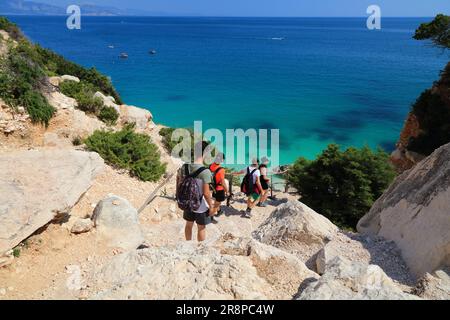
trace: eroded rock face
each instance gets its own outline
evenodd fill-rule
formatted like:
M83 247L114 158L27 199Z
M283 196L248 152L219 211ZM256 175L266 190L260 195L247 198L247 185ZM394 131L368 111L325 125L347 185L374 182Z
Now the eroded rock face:
M303 262L295 256L291 254L271 246L266 245L250 238L235 237L230 234L224 234L225 241L217 246L222 254L248 257L256 269L259 276L267 281L274 288L274 299L291 299L296 294L301 283L308 281L316 280L320 277L316 273L307 268Z
M437 300L450 300L450 269L445 270L440 270L436 271L432 274L427 273L426 275L419 280L417 286L414 288L413 293L424 299Z
M88 296L92 299L178 299L186 300L199 299L265 299L271 295L271 288L264 279L260 278L248 258L241 256L222 255L216 250L204 247L200 247L195 243L184 243L175 248L153 248L133 251L117 256L104 267L93 273L90 283L90 292Z
M326 218L319 214L300 202L293 201L279 206L269 217L253 234L254 238L264 243L282 249L297 255L302 261L306 262L311 258L329 241L333 238L338 231L338 228Z
M98 154L72 150L28 150L26 151L18 151L0 155L0 255L14 247L37 230L48 223L59 213L67 213L90 187L95 176L102 170L104 163Z
M402 253L403 258L415 276L419 277L426 273L450 265L450 143L437 149L434 153L411 169L399 176L381 198L376 201L370 212L358 222L358 231L362 233L377 235L396 242Z
M139 224L139 219L137 210L126 200L117 196L112 195L107 198L99 202L96 207L92 219L97 229L98 235L103 238L106 243L114 248L119 248L125 250L130 250L137 249L144 241L141 228Z
M328 265L325 273L318 281L308 284L299 296L299 300L401 300L418 299L417 297L404 292L376 265L369 265L357 262L352 262L343 258L336 257Z

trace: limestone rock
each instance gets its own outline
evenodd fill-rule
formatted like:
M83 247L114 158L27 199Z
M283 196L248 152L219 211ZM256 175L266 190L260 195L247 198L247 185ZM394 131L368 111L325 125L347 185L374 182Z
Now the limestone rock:
M14 259L13 251L11 250L8 251L2 254L0 254L0 268L8 265L12 263Z
M381 198L376 201L369 213L358 222L358 232L380 236L394 241L402 252L403 258L415 276L419 277L426 273L450 265L450 160L450 143L441 147L424 160L408 171L399 176Z
M44 135L43 139L43 143L45 147L59 147L57 148L71 147L72 145L69 139L63 139L55 132L46 132Z
M75 234L79 234L89 232L94 226L94 225L93 221L89 218L85 219L80 219L75 222L71 229L71 232Z
M197 243L183 243L175 248L152 248L132 251L115 257L112 261L98 271L94 271L90 279L89 298L94 299L177 299L183 300L204 299L265 299L271 295L271 288L264 279L260 278L248 258L240 256L221 255L217 250L197 245Z
M417 297L403 292L378 266L349 261L340 257L336 257L330 263L324 275L318 281L310 283L307 286L299 295L299 300L401 300L418 299Z
M135 124L137 129L143 130L147 128L151 125L153 117L150 111L140 108L132 106L126 105L121 105L119 115L120 113L120 119L122 123L127 124L131 123Z
M61 80L64 81L73 81L79 83L80 81L81 80L77 77L70 75L63 75L62 77L61 75Z
M141 228L139 224L139 219L137 210L125 199L113 195L99 202L96 207L92 218L97 229L97 233L106 240L107 243L112 247L127 250L137 249L144 241Z
M236 237L228 233L224 235L222 239L217 246L222 254L249 257L257 271L259 276L267 281L273 287L274 291L274 299L291 299L296 294L301 283L307 281L317 280L319 277L316 273L308 269L304 263L295 256L291 254L271 246L263 244L253 239L248 238Z
M80 79L74 76L68 75L65 75L61 76L57 76L49 77L48 80L50 83L51 84L56 87L59 87L62 82L67 81L73 81L79 83L80 81Z
M96 92L94 95L94 97L99 98L103 101L104 105L108 107L112 107L119 113L120 113L120 109L119 105L117 105L114 98L110 96L106 96L102 93L100 92Z
M413 293L424 299L437 300L450 300L450 270L449 269L445 270L440 270L436 271L432 274L427 273L426 275L419 280L417 286L414 288Z
M89 189L95 176L103 167L103 161L98 154L72 150L28 150L11 152L0 155L0 254L14 247L37 230L48 223L59 213L68 213L81 196Z
M51 106L58 110L67 109L72 109L76 108L78 104L76 100L70 97L68 97L58 91L53 91L49 92L44 92L44 94L48 101Z
M334 258L338 257L340 253L334 246L329 244L325 245L325 247L321 249L317 255L316 260L316 269L318 273L318 274L322 275L325 273L331 262Z
M334 237L338 230L338 228L326 218L319 214L300 202L296 201L292 201L285 204L280 205L258 229L252 235L261 242L287 251L295 254L300 257L302 261L306 262L311 258L329 241Z

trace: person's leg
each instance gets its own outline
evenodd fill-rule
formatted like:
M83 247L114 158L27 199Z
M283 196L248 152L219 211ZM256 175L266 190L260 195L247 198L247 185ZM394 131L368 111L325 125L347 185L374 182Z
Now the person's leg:
M197 224L198 232L197 239L200 243L201 242L205 241L206 237L206 225L201 225Z
M209 214L209 209L208 211L202 214L203 213L197 213L196 216L196 223L198 230L197 239L200 243L206 239L206 226L212 223L212 218Z
M250 196L248 196L247 201L247 209L249 209L252 203L252 197Z
M192 239L192 234L194 222L188 221L186 221L185 230L185 237L187 241L191 241Z
M264 206L265 206L265 201L266 203L269 194L269 190L267 189L268 190L263 190L260 200L259 205Z
M250 198L251 201L249 207L248 205L249 209L253 209L259 202L261 198L260 195L256 194L252 194L254 195Z

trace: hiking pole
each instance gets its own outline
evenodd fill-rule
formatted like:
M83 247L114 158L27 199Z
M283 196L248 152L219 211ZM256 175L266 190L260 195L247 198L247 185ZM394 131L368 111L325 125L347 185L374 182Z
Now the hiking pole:
M271 191L271 196L270 196L272 200L273 198L273 176L271 176L271 187L270 185Z
M227 207L229 207L231 206L231 202L233 197L233 176L231 175L228 176L229 180L229 195L227 199Z
M171 179L175 174L176 174L177 170L176 171L172 173L162 182L158 186L150 195L138 211L138 213L141 213L157 196L157 194L161 188L165 186Z

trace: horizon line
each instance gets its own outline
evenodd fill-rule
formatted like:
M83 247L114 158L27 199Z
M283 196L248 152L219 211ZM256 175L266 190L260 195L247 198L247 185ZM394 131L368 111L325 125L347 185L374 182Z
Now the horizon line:
M257 18L278 18L283 19L312 18L323 18L321 19L333 18L350 19L361 18L367 19L369 16L249 16L241 15L231 16L210 15L212 16L204 15L149 15L108 15L82 14L82 16L89 17L102 17L106 18L121 17L143 17L166 18ZM0 16L11 16L34 17L66 17L68 14L21 14L1 13ZM434 16L384 16L381 18L434 18Z

